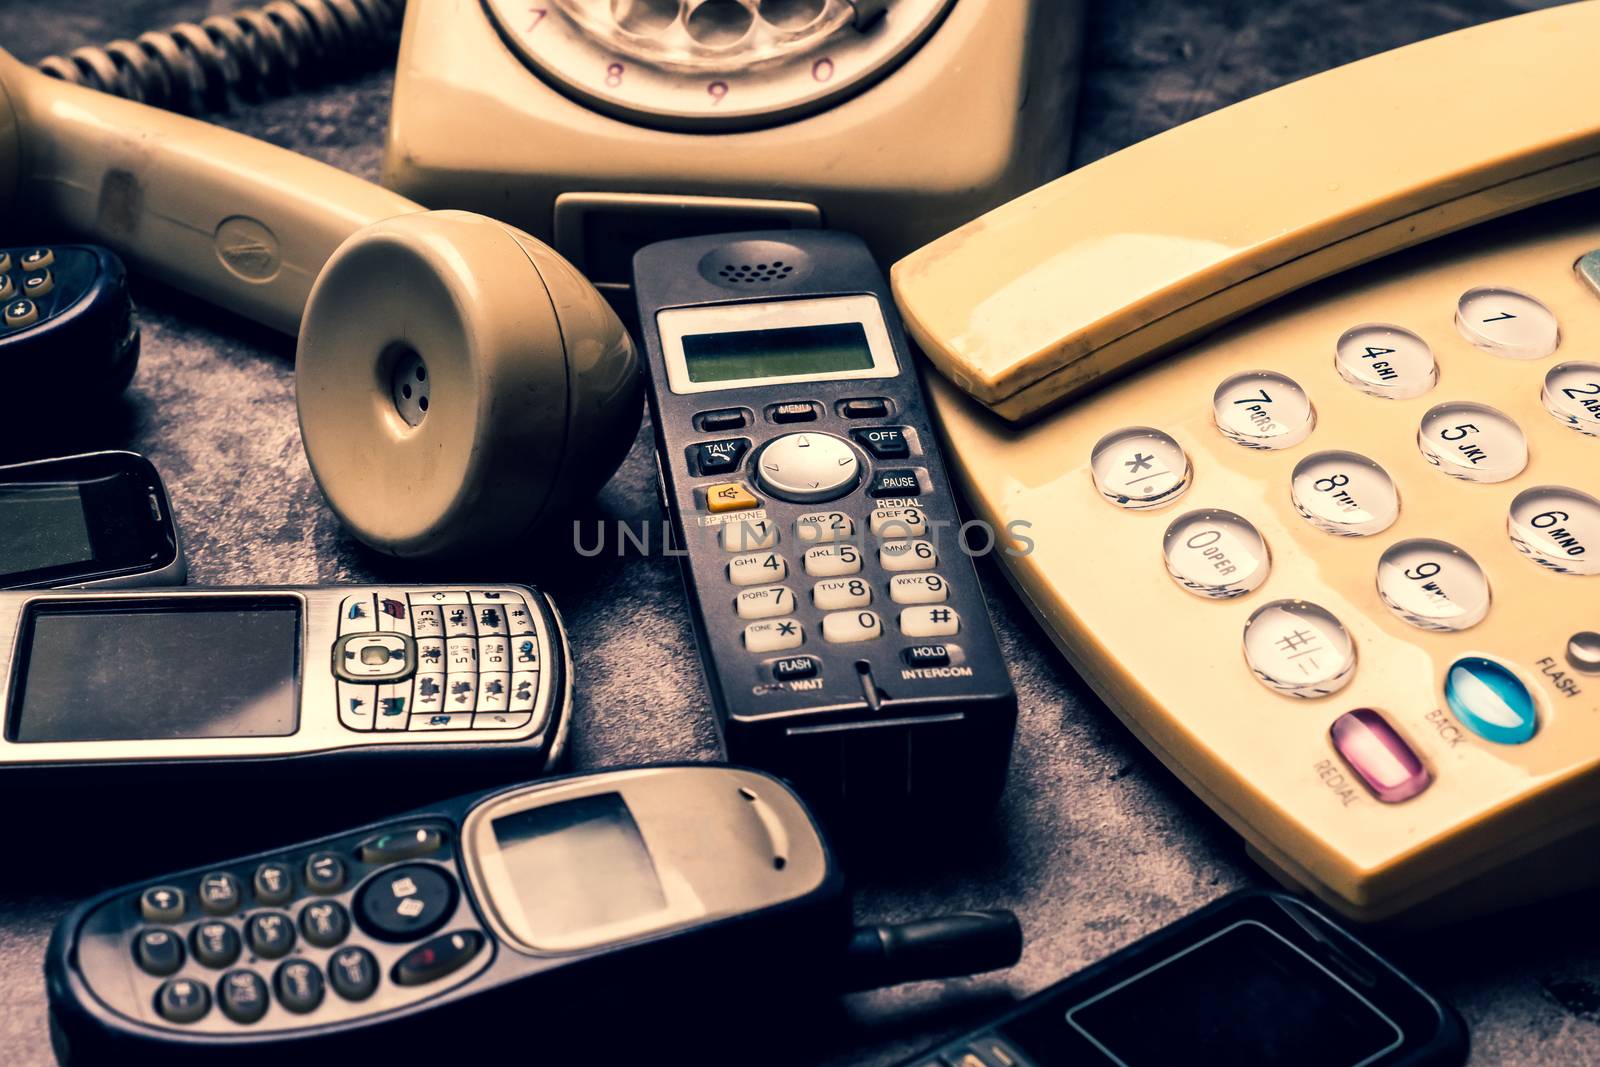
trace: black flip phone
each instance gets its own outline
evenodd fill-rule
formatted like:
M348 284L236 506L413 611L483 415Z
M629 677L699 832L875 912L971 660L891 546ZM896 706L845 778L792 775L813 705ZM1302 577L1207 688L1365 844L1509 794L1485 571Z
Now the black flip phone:
M1301 900L1276 892L1248 891L1232 894L1034 996L992 1024L911 1061L906 1067L1169 1067L1173 1064L1305 1067L1446 1067L1464 1062L1469 1042L1460 1016L1334 922Z
M155 467L144 457L127 451L105 451L0 467L0 589L97 588L183 585L187 568L166 490Z
M1017 704L970 554L1004 548L1005 532L963 530L906 339L883 275L859 238L828 231L772 231L689 238L652 244L636 254L634 271L664 501L683 555L685 583L718 722L730 757L784 775L822 810L974 812L983 810L1004 787Z

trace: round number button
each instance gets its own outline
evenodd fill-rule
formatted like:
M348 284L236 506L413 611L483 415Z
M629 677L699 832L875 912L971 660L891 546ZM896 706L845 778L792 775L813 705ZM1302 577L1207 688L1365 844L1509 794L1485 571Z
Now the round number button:
M324 996L324 980L318 967L308 960L296 958L281 963L274 974L274 984L279 1001L287 1010L299 1014L310 1012L320 1005Z
M183 964L185 955L182 942L172 930L161 928L142 930L135 941L134 954L139 967L147 973L156 976L165 976L176 972Z
M342 905L334 901L319 901L308 905L300 913L300 923L301 933L307 942L318 947L330 947L341 942L348 934L350 922L348 913Z
M1163 542L1164 559L1169 573L1180 586L1200 596L1217 599L1227 599L1243 595L1260 586L1270 572L1270 554L1264 539L1252 524L1232 512L1207 509L1189 512L1175 519L1166 531Z
M1399 515L1399 499L1395 485L1385 469L1367 457L1349 451L1325 451L1309 455L1297 464L1291 476L1291 497L1299 513L1317 528L1339 536L1366 536L1378 533L1392 525Z
M1234 375L1224 380L1216 389L1213 400L1214 420L1219 430L1229 439L1247 447L1261 449L1284 449L1299 443L1309 435L1315 424L1315 413L1308 395L1298 383L1284 375L1268 371L1253 371Z
M1546 376L1542 392L1542 400L1547 410L1559 421L1589 436L1600 436L1600 364L1583 362L1567 362L1555 366Z
M1297 698L1315 698L1329 695L1342 689L1354 675L1357 653L1349 634L1337 617L1317 604L1298 600L1277 600L1258 608L1246 622L1243 639L1245 659L1258 680L1274 691Z
M1600 573L1600 501L1578 490L1559 486L1541 486L1526 490L1513 499L1508 516L1508 532L1514 545L1536 563L1559 573L1589 575Z
M1538 359L1553 353L1559 345L1559 326L1554 314L1541 302L1528 294L1505 287L1472 288L1462 295L1458 303L1456 322L1459 332L1472 344L1501 356L1514 359Z
M1406 399L1422 395L1436 384L1438 377L1437 363L1431 349L1421 337L1399 326L1370 323L1351 328L1338 339L1335 350L1335 367L1344 380L1368 395L1391 399Z
M346 1000L359 1001L366 999L375 991L378 981L377 964L372 954L362 947L350 947L333 954L328 961L329 978L334 990Z
M260 957L271 959L285 956L294 945L296 937L293 923L289 916L280 912L262 912L254 913L246 923L246 936L252 951Z
M204 1016L210 1008L210 994L206 987L198 982L185 978L172 978L162 985L156 994L156 1007L160 1014L170 1022L184 1024L195 1022Z
M1444 632L1465 630L1483 619L1489 609L1491 597L1488 581L1479 565L1464 551L1445 542L1431 539L1411 539L1395 543L1380 558L1377 571L1377 588L1381 599L1394 614L1411 625L1426 630Z
M1436 405L1424 415L1418 430L1418 447L1427 461L1452 477L1483 483L1501 482L1516 476L1526 467L1529 449L1520 427L1510 417L1487 405L1463 402Z
M1104 498L1119 506L1132 510L1158 507L1173 501L1188 488L1191 471L1188 458L1182 447L1169 434L1147 427L1130 427L1103 437L1091 451L1091 469L1096 487Z
M825 433L795 433L777 438L763 448L756 461L757 482L768 494L794 502L813 502L837 498L852 489L861 475L861 463L854 449L841 438Z
M236 930L227 923L219 921L212 921L197 925L190 933L192 951L196 959L206 967L217 968L229 966L238 958L241 950L241 940Z
M239 969L223 974L218 986L218 997L222 1011L229 1018L238 1023L251 1024L262 1018L266 1012L270 1001L266 984L260 976L250 970Z

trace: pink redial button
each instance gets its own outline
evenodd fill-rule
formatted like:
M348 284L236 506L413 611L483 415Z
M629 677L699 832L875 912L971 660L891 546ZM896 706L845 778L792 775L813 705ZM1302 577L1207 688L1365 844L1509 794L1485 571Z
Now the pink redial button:
M1376 710L1358 709L1342 715L1331 725L1330 734L1333 745L1343 759L1379 800L1386 803L1396 803L1416 796L1431 784L1432 776L1408 744Z

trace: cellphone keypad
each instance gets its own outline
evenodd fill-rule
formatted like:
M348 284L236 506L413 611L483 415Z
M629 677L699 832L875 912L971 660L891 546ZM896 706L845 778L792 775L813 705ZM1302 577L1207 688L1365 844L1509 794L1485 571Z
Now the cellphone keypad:
M349 729L363 731L499 730L528 728L547 711L541 703L541 626L534 610L520 594L511 590L382 589L349 595L339 604L338 637L333 653L341 722Z
M426 821L343 837L308 850L254 858L164 880L103 904L85 919L80 945L84 971L100 996L115 1009L151 1024L215 1033L259 1032L323 1024L401 1007L470 977L489 963L488 941L463 893L453 825Z

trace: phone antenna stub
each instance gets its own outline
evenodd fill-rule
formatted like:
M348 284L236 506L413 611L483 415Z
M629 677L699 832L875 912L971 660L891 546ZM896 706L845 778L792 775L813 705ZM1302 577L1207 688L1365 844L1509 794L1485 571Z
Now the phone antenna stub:
M643 409L636 354L628 335L607 303L572 266L535 238L486 217L453 210L400 215L359 229L334 252L311 291L300 331L296 362L296 389L303 443L313 474L334 511L358 540L385 554L416 559L457 558L505 550L596 492L613 473L635 437Z

